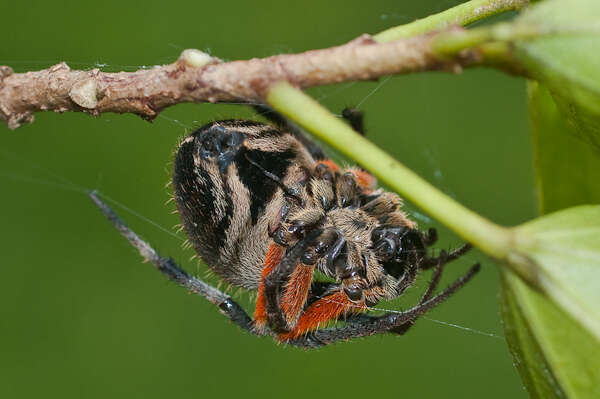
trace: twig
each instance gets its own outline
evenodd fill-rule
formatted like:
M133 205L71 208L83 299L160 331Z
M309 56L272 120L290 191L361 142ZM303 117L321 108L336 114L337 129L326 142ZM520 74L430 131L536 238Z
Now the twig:
M39 111L53 111L57 112L78 111L98 115L104 112L135 113L147 119L154 119L161 110L171 105L186 102L263 102L269 87L277 82L285 80L297 87L304 88L347 81L376 79L382 76L419 71L441 69L457 70L478 60L475 52L461 52L455 57L436 58L430 50L433 33L387 43L377 43L368 35L364 35L344 45L296 54L279 55L265 58L224 63L197 50L186 50L175 63L133 72L106 73L96 69L86 71L72 70L63 62L44 70L24 73L13 73L9 67L0 67L0 117L12 130L33 120L33 113Z
M187 102L264 102L269 87L280 81L287 81L296 87L303 88L346 81L371 80L387 75L439 69L459 71L462 66L474 65L481 54L487 55L484 49L467 51L462 50L450 55L435 56L431 45L434 31L458 30L452 26L464 25L504 11L519 9L527 5L530 0L471 0L452 8L402 26L389 29L374 36L364 35L344 45L301 53L224 63L198 50L186 50L175 63L134 72L105 73L97 69L86 71L71 70L64 62L40 71L15 74L9 66L0 66L0 118L12 129L33 121L33 113L39 111L78 111L98 115L104 112L134 113L150 120L156 117L162 109L175 104Z

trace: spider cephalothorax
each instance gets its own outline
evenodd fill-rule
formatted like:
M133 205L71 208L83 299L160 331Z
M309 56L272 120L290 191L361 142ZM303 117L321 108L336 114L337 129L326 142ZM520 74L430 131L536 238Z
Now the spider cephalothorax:
M306 347L320 346L335 341L382 332L404 333L418 317L446 299L468 281L479 270L477 265L439 295L433 295L444 265L469 250L466 245L448 254L444 252L437 258L427 255L427 247L436 240L435 230L423 234L401 209L402 202L398 195L375 188L375 179L360 168L341 168L326 158L323 151L277 114L270 114L279 127L252 121L230 120L213 122L200 128L182 141L176 155L173 182L175 200L189 241L201 258L222 278L231 284L258 292L253 321L230 297L180 269L172 260L161 257L125 226L95 195L94 200L132 243L167 276L218 305L220 310L241 327L255 334L274 334L278 340ZM416 306L404 312L396 312L377 317L360 314L382 300L396 298L413 284L420 270L436 267L431 283ZM347 321L345 328L321 329L323 325L336 320ZM320 281L318 275L324 276L328 281Z
M317 163L309 178L298 183L294 191L299 194L285 197L282 216L271 229L273 241L286 249L303 246L298 261L304 271L304 279L309 280L315 269L336 281L328 286L322 301L327 302L327 296L335 296L337 302L347 304L328 313L327 317L364 310L384 299L396 298L414 281L418 265L425 255L424 249L428 238L423 236L400 208L401 200L397 195L380 190L374 191L374 179L359 169L340 170L335 164L326 161ZM296 296L312 299L309 285L290 275L293 284L288 283L281 302L284 307L287 291L294 291ZM286 325L275 326L279 329L293 328L302 308L296 307L294 312L286 311ZM295 332L300 333L309 327L306 323ZM316 317L311 324L327 321Z

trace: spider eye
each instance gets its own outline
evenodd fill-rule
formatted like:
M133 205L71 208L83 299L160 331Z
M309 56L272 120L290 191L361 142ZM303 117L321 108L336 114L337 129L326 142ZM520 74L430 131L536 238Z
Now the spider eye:
M380 241L384 234L384 228L380 227L379 227L375 229L374 229L371 236L372 242L375 243Z

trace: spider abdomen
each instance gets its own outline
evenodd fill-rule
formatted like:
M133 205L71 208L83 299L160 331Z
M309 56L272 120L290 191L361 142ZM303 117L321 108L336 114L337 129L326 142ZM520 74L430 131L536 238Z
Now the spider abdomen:
M184 228L193 247L200 257L220 276L227 281L238 286L254 289L258 287L260 276L268 246L269 223L277 219L283 206L281 189L275 181L265 178L262 168L283 181L296 180L303 175L301 163L312 162L310 156L294 136L282 132L269 125L248 121L229 120L210 123L202 127L183 140L176 155L173 180L175 199Z

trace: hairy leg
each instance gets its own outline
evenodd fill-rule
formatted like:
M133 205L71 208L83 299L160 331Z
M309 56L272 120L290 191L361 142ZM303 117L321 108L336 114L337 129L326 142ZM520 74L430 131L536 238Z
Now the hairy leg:
M465 285L480 269L480 265L476 264L464 275L458 279L438 295L434 296L406 311L400 312L388 313L378 317L362 317L359 321L353 322L344 327L318 330L295 339L291 339L287 341L288 344L307 348L313 348L322 346L340 341L346 341L355 338L368 336L380 333L386 333L407 323L412 322L447 299Z
M442 251L439 257L439 261L427 289L423 295L417 305L421 305L425 302L431 298L437 287L439 283L444 267L448 261L448 255L446 251ZM390 332L401 335L405 334L414 324L415 320L412 320L403 324L398 327L391 329Z
M267 306L267 300L265 294L265 287L264 280L281 262L285 253L285 247L284 247L273 242L270 246L265 258L265 263L262 271L260 283L258 289L258 293L254 315L254 326L256 331L268 331Z
M360 134L360 135L365 136L364 119L364 113L356 108L348 107L342 110L342 117L349 123L353 130Z
M320 232L318 231L313 231L305 238L301 240L289 249L279 264L269 273L263 279L267 320L270 327L274 332L284 332L288 331L288 318L285 312L285 308L301 308L306 300L306 298L312 277L312 273L310 273L310 278L299 281L302 285L298 287L290 287L304 292L296 297L303 302L299 304L282 303L285 295L289 288L290 279L298 268L303 268L307 267L299 262L300 258L304 253L309 245ZM298 282L292 280L292 284Z
M450 262L462 256L472 249L472 245L468 243L460 247L455 249L448 253L444 252L438 257L427 257L420 263L420 268L426 270L436 266L440 263L440 259L444 256L446 263Z
M101 200L95 192L91 192L89 195L92 200L113 225L139 252L141 256L152 264L165 276L191 292L202 296L218 307L219 311L223 314L239 327L249 332L254 333L252 320L240 305L231 299L231 297L201 280L195 277L191 276L177 265L171 258L166 258L161 256L147 243L138 237L139 236L125 225L109 206Z
M334 321L346 314L361 312L369 309L365 306L361 306L351 301L343 290L338 290L323 297L312 303L301 313L300 317L293 330L278 335L277 339L288 342L294 342L307 332L317 329L322 325L331 321Z
M467 283L479 271L479 265L475 265L462 277L457 280L444 291L430 299L441 274L441 269L436 270L430 286L419 303L414 307L404 312L391 313L378 317L372 317L364 316L344 327L320 330L314 331L303 336L299 335L286 341L290 345L308 348L315 348L339 341L381 333L388 332L405 324L410 323L445 300ZM253 322L241 306L231 299L231 297L201 280L190 275L182 269L171 259L160 256L152 247L125 225L106 203L101 200L95 193L91 192L90 197L112 224L138 251L147 260L169 279L192 292L202 296L218 307L219 311L239 327L253 334L260 335L266 335L255 330ZM323 319L322 315L317 318L311 317L312 312L308 312L304 318L312 324L316 321ZM330 297L330 303L343 302L344 298ZM311 308L316 309L320 299L312 303L307 310ZM343 310L338 312L336 317L342 314ZM324 301L318 305L324 305Z

